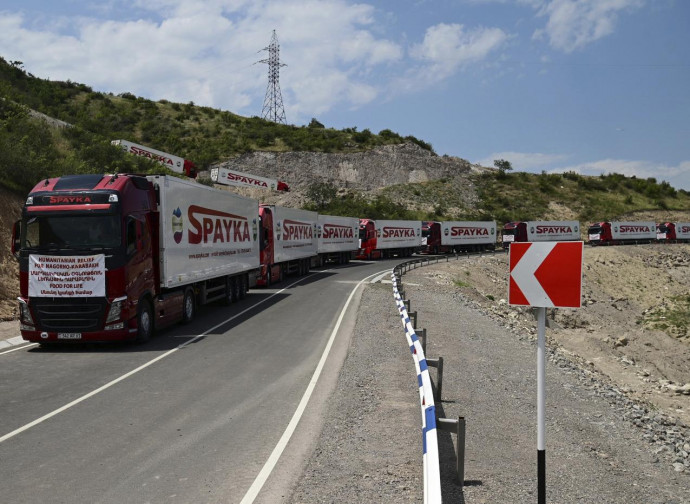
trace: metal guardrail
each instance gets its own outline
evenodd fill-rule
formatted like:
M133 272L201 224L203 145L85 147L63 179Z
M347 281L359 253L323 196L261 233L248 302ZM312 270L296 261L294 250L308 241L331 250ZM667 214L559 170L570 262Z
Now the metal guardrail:
M419 389L422 418L423 448L424 494L424 504L442 503L440 477L436 416L433 390L428 368L429 366L425 357L421 342L417 336L402 298L397 288L397 278L395 273L392 274L393 291L396 302L405 331L406 336L415 364Z
M441 401L443 377L443 358L433 359L426 358L426 350L427 334L426 329L417 329L417 311L411 312L411 301L405 297L402 275L407 271L439 262L447 262L452 258L458 259L472 255L495 254L496 250L491 251L469 252L463 255L455 254L451 256L417 258L397 265L393 270L392 276L393 292L405 331L406 338L414 359L418 379L422 416L424 471L424 504L434 504L442 502L437 431L443 431L456 435L456 471L459 485L464 486L465 437L466 424L464 416L456 419L437 418L435 401ZM437 367L436 395L434 394L428 367Z

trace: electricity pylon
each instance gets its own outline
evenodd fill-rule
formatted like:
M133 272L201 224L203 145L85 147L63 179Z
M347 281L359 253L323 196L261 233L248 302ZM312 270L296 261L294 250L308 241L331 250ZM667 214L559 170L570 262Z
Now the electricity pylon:
M260 60L259 63L266 63L269 65L268 78L268 84L262 110L262 118L278 123L287 124L285 114L279 80L280 67L287 65L280 62L279 53L279 46L277 36L274 29L269 47L262 49L268 51L269 55L268 59Z

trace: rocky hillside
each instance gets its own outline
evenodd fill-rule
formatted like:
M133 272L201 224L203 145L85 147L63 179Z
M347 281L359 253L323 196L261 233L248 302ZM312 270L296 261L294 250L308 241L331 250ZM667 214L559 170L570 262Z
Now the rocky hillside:
M269 203L276 203L288 206L302 206L306 201L305 193L312 183L328 182L342 189L363 193L374 193L392 185L424 182L443 179L467 179L470 174L490 170L457 157L439 156L412 143L381 146L368 151L352 153L278 152L255 151L215 165L233 170L281 180L290 184L289 194L272 193L253 189L238 191ZM467 195L470 200L477 196L473 193Z

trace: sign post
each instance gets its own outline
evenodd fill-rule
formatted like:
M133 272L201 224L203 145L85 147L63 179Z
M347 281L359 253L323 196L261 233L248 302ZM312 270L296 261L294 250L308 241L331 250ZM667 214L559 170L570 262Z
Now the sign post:
M511 243L510 250L509 304L516 305L537 307L538 336L537 348L537 448L538 504L546 504L545 408L545 364L546 360L545 343L546 307L562 307L579 308L581 304L581 287L583 248L585 244L581 242L519 242Z

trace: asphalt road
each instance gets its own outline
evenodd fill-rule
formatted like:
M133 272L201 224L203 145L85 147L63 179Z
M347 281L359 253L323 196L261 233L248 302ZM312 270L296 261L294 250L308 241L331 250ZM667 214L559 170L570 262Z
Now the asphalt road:
M284 497L299 476L319 433L324 406L344 360L356 314L358 292L352 293L362 279L391 268L395 261L357 264L316 272L299 280L293 277L270 289L252 290L246 299L228 308L214 305L201 308L194 323L165 330L146 345L87 345L45 349L32 346L0 355L0 494L3 502L41 503L204 502L275 502ZM292 419L303 409L304 417ZM349 309L340 316L349 299ZM328 359L321 361L328 347Z

